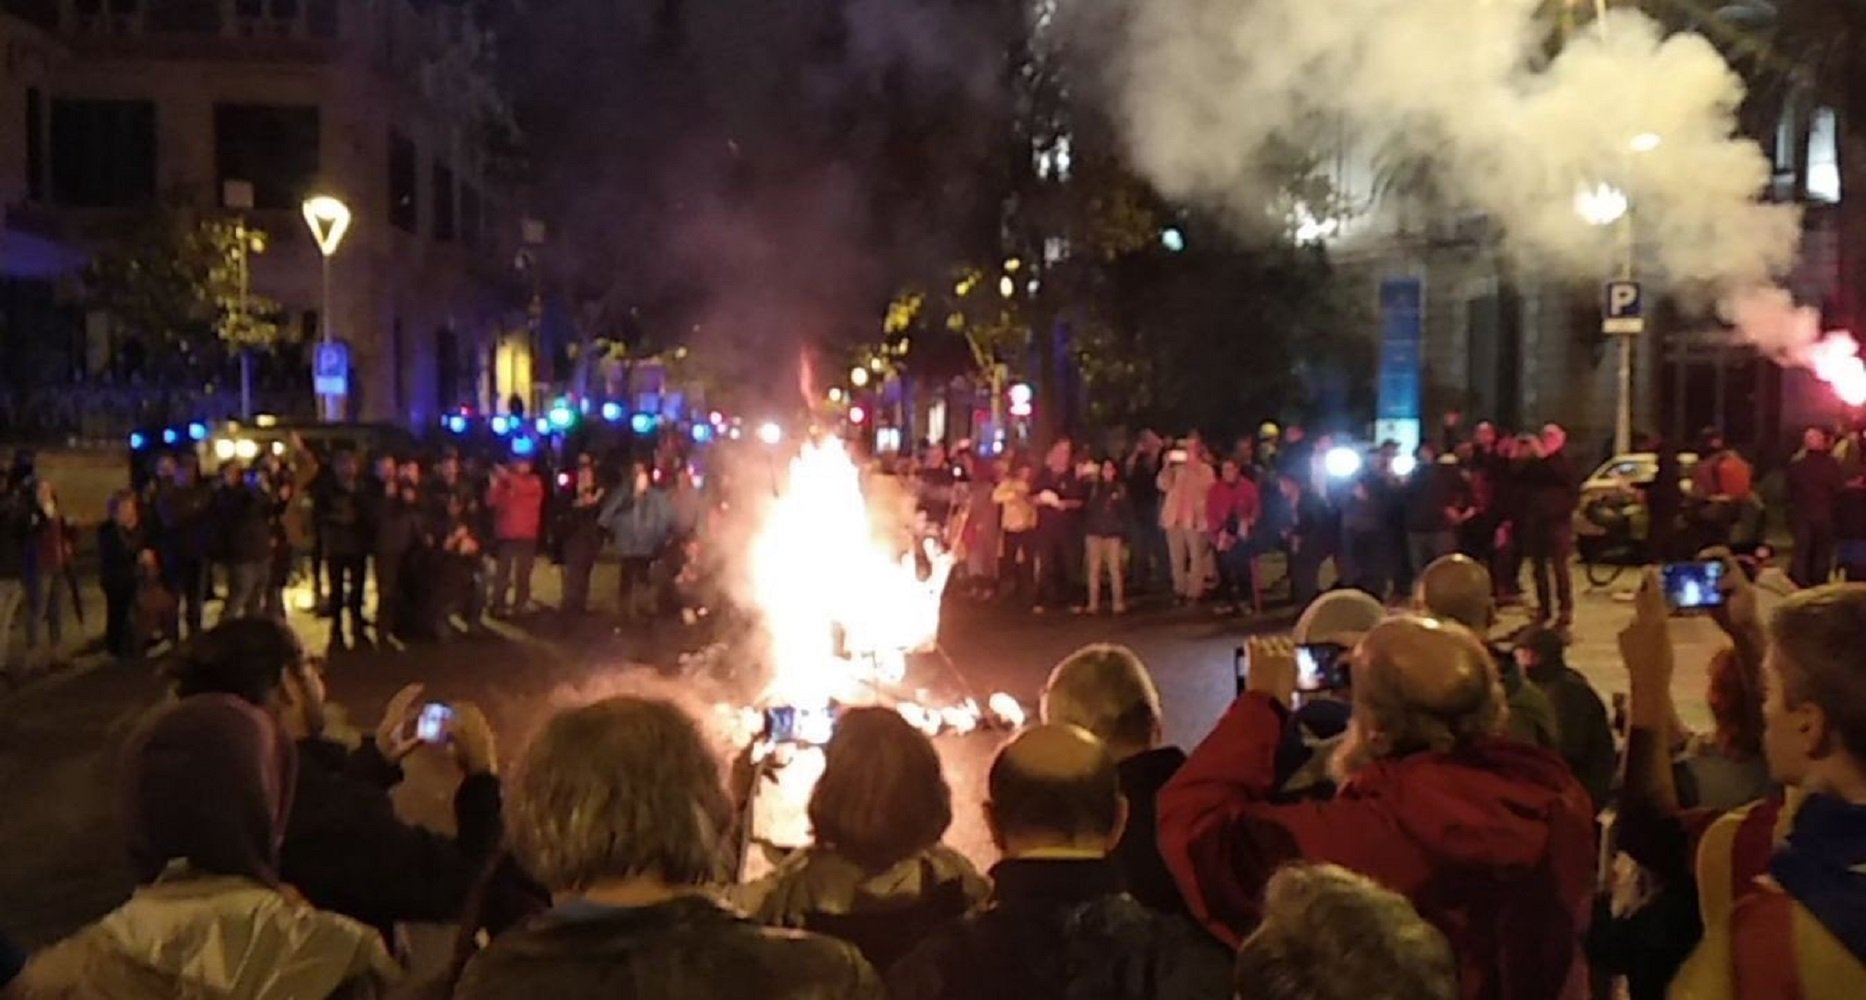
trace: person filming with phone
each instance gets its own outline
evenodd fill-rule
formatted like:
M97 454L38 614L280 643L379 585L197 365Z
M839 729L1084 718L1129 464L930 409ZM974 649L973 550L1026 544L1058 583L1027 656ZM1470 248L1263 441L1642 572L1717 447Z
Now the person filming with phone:
M1275 754L1300 676L1295 646L1286 639L1255 638L1248 647L1245 690L1159 795L1160 847L1192 910L1216 936L1235 946L1260 920L1264 887L1278 868L1295 861L1333 863L1372 878L1405 896L1447 937L1459 957L1463 997L1561 998L1586 996L1587 972L1579 947L1595 883L1594 811L1588 795L1556 752L1501 738L1506 703L1493 659L1481 639L1463 626L1429 618L1395 617L1374 626L1348 653L1354 704L1347 737L1333 758L1341 789L1331 802L1273 802Z
M270 712L297 747L298 766L292 792L293 804L281 851L281 877L315 905L370 924L389 937L397 921L450 921L460 916L465 899L503 838L502 809L494 735L482 712L471 703L421 705L422 686L408 685L391 698L374 733L352 751L326 734L326 693L320 666L308 657L294 634L282 621L244 618L218 626L184 648L170 668L170 680L178 696L212 693L232 695ZM464 775L453 800L456 834L450 838L398 818L389 791L403 779L402 762L424 741L446 749Z

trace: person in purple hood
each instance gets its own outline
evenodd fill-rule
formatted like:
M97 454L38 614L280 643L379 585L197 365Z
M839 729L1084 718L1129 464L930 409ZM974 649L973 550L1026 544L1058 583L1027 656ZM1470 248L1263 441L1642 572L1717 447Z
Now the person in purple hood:
M181 699L148 717L128 742L120 774L126 853L138 886L128 901L98 921L33 957L13 989L20 998L216 996L237 1000L376 996L397 978L399 972L371 927L311 907L278 877L279 852L296 764L295 750L267 713L232 695L204 694Z

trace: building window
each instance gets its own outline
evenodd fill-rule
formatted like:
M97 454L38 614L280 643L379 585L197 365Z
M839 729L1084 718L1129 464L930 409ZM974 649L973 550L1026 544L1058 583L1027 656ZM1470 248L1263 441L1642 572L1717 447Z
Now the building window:
M432 166L433 236L438 241L452 241L457 237L455 190L453 171L437 159Z
M389 162L389 221L395 227L409 233L417 233L419 220L417 203L418 191L418 170L416 149L412 140L392 131L390 135Z
M469 184L463 184L460 189L460 226L462 243L470 247L477 247L481 240L483 223L482 218L483 212L481 196L476 188Z
M77 207L118 208L142 206L154 201L156 172L156 109L151 101L126 101L53 100L51 120L51 164L53 197L58 204Z
M36 88L30 88L26 91L25 122L25 137L28 199L35 202L43 202L45 195L44 102L42 92Z
M163 32L197 34L218 34L222 28L220 0L147 0L145 17L149 30Z
M1815 110L1811 118L1807 154L1807 192L1810 200L1832 204L1840 201L1843 195L1838 153L1838 127L1837 116L1832 108L1823 107Z
M319 173L320 117L317 107L217 104L214 109L217 172L220 191L230 179L252 184L255 209L295 209L310 191Z

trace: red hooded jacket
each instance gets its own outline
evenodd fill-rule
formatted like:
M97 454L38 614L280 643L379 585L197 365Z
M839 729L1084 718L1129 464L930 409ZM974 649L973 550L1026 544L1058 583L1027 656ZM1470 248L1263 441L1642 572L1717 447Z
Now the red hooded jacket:
M1277 780L1274 761L1288 713L1271 698L1249 692L1239 698L1158 796L1160 848L1193 913L1221 938L1234 946L1258 923L1262 889L1277 867L1296 861L1333 863L1357 871L1410 898L1422 916L1444 932L1461 964L1462 996L1470 1000L1528 1000L1585 997L1588 982L1579 944L1589 916L1594 880L1594 818L1589 796L1555 752L1501 739L1449 752L1421 752L1369 764L1344 784L1333 801L1279 804L1269 801Z

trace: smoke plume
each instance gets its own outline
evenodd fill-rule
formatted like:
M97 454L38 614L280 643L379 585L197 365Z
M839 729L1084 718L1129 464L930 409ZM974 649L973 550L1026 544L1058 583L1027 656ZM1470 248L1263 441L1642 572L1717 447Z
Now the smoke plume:
M1624 253L1618 225L1590 225L1577 215L1576 192L1605 185L1624 193L1632 211L1642 273L1662 278L1672 287L1721 298L1768 285L1791 267L1799 238L1796 208L1759 202L1772 168L1760 147L1736 135L1735 111L1744 94L1741 81L1703 36L1671 33L1636 12L1619 11L1575 29L1551 57L1553 23L1539 0L1153 0L1133 7L1115 32L1075 33L1073 43L1099 55L1130 156L1165 195L1215 206L1240 218L1263 214L1267 193L1256 152L1272 141L1315 147L1338 135L1354 138L1350 154L1382 168L1428 161L1441 198L1486 214L1501 226L1509 252L1533 269L1565 278L1601 278L1617 269ZM1077 25L1109 23L1102 0L1063 0ZM1775 350L1787 345L1766 339L1785 325L1774 321L1753 333Z

